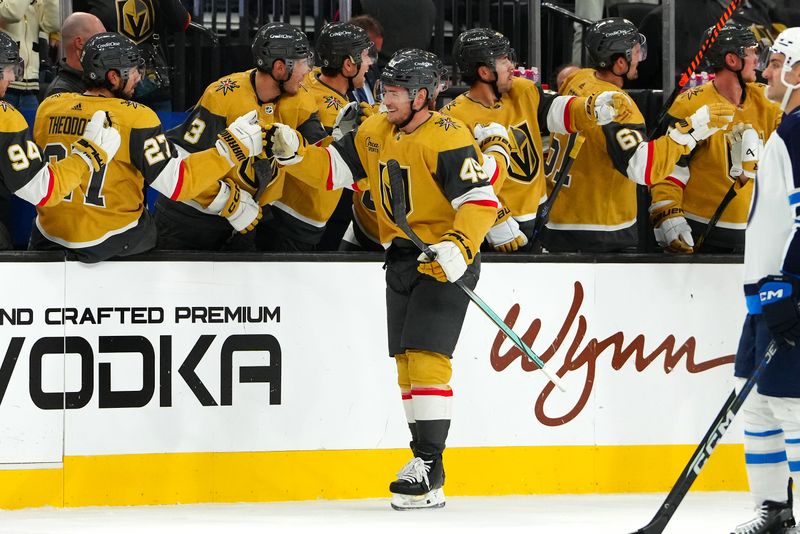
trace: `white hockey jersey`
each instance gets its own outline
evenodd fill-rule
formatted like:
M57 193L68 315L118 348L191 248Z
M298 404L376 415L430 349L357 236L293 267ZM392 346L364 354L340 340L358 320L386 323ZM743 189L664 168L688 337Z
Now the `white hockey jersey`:
M800 106L790 113L785 114L779 127L770 135L760 158L745 236L744 290L749 313L754 314L761 311L757 283L764 276L784 273L800 277Z

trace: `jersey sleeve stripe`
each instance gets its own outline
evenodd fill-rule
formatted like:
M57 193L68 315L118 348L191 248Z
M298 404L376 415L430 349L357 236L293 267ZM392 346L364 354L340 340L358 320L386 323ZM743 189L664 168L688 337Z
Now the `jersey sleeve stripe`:
M574 133L571 127L570 118L570 109L572 104L575 99L575 97L570 98L565 107L563 115L563 120L565 129L570 133Z
M182 188L184 179L185 167L185 163L181 160L179 169L178 174L177 182L174 190L171 196L171 200L175 201L179 198Z
M460 206L466 203L472 203L484 206L489 206L497 208L499 204L496 196L491 185L484 185L486 186L475 187L470 189L463 194L451 201L451 205L454 210L458 210Z
M352 187L355 181L352 170L344 159L335 147L332 145L324 149L328 154L329 161L328 176L326 187L330 190L339 189L345 187Z
M800 191L796 191L792 193L788 197L790 205L794 205L800 203Z
M653 153L654 149L652 141L646 143L647 149L647 157L646 166L644 174L644 178L646 186L652 186L651 177L652 166L653 160Z
M685 183L676 178L672 176L668 176L665 181L668 181L678 186L682 189L685 189L686 185Z
M45 195L37 205L38 206L43 206L47 203L51 196L53 191L54 185L54 175L48 164L45 168L47 172L48 181L47 190Z
M552 133L560 134L573 133L570 122L570 111L571 103L578 97L572 96L558 96L552 100L550 107L547 113L547 129Z

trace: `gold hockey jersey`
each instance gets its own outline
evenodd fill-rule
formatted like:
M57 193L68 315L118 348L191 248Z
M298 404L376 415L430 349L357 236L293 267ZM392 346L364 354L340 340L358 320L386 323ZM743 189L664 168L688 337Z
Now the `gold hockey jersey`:
M77 155L70 155L58 162L46 162L39 148L34 142L24 117L11 105L0 99L0 178L7 189L12 193L36 206L50 206L56 204L89 177L89 169L85 162Z
M283 95L274 102L261 102L255 91L255 69L224 76L208 86L184 123L168 131L168 137L175 143L191 153L205 150L214 146L218 134L237 118L254 109L258 110L259 120L264 123L280 122L298 130L311 143L317 142L327 135L317 119L317 104L304 86L296 95ZM260 188L253 167L257 158L250 158L231 170L226 175L235 180L239 186L251 194L255 194ZM273 178L259 200L260 205L266 205L282 196L286 171L273 164L271 169Z
M230 163L214 149L182 159L177 149L167 138L155 113L145 106L132 101L62 92L45 99L38 107L33 138L43 149L44 156L51 160L61 160L69 156L71 144L82 134L87 123L97 110L105 111L110 122L121 134L121 146L111 163L83 179L78 188L57 205L38 207L36 225L45 238L68 248L85 248L97 245L136 226L144 209L144 186L149 185L168 197L179 200L195 198L204 191L219 192L219 180L230 168Z
M541 92L537 85L531 81L523 78L513 78L511 90L490 108L481 103L471 99L468 92L460 95L443 107L441 112L463 121L472 132L476 124L498 123L508 128L511 147L511 161L507 171L507 175L500 187L498 195L502 205L510 209L513 217L521 222L535 219L538 207L546 198L545 183L542 161L542 142L540 130L546 129L546 115L549 107L542 104Z
M427 243L438 243L444 233L453 228L460 230L476 245L481 242L495 218L498 202L491 185L492 176L484 168L484 158L467 127L457 119L432 111L430 118L410 134L403 133L390 123L384 114L372 115L362 124L355 135L348 135L326 148L308 147L304 159L293 168L293 172L315 187L354 187L360 179L367 177L369 189L373 195L381 244L388 247L394 238L407 239L407 235L394 223L391 190L385 163L391 159L397 160L402 170L407 202L407 219L412 229Z
M279 209L290 214L293 218L308 226L304 233L317 234L309 237L313 240L321 236L326 223L333 213L341 196L341 190L329 191L311 187L292 175L291 168L284 182L282 196L272 204ZM326 84L319 79L319 69L315 69L306 76L303 84L317 105L319 120L326 132L331 133L339 111L348 103L348 98ZM305 139L310 142L316 142L320 139Z
M701 233L735 180L728 175L731 165L729 144L723 130L699 143L689 155L681 158L667 181L652 188L653 203L665 200L673 200L684 209L684 216L691 225ZM777 127L781 118L780 107L766 98L763 84L747 83L743 105L737 107L732 124L740 122L750 124L757 132L764 142ZM707 243L725 246L742 245L753 189L752 180L748 180L739 190L722 215ZM703 105L729 101L718 92L713 82L691 89L678 96L669 111L670 120L675 121L689 116Z

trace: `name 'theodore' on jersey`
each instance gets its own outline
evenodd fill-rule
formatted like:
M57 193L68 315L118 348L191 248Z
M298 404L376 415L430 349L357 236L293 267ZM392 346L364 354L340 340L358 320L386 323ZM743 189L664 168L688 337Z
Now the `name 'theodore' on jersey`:
M403 133L390 123L384 114L376 114L365 120L355 135L348 135L326 148L308 147L304 159L291 170L312 185L329 188L353 187L366 176L373 197L378 218L380 242L386 247L396 238L407 239L403 231L395 224L392 213L391 192L386 164L389 159L397 160L403 172L406 189L408 223L424 242L436 244L449 229L458 228L474 242L479 243L495 218L498 201L490 184L500 171L494 158L484 158L464 123L436 112L431 112L429 119L409 134ZM472 206L468 216L461 208Z
M120 133L122 144L111 163L83 179L77 188L58 205L39 207L36 222L37 228L46 239L71 249L93 247L114 236L136 227L144 211L144 186L148 185L172 199L193 199L204 191L209 191L209 199L197 198L205 206L219 193L219 180L231 165L214 150L186 159L181 158L176 147L167 139L154 112L141 104L125 100L62 92L45 99L38 108L33 138L43 149L45 158L61 160L69 155L69 147L82 133L88 121L97 110L105 111L110 122Z
M50 206L58 203L89 176L89 169L85 162L75 155L66 158L56 163L47 161L42 155L40 149L33 140L24 117L12 106L4 101L0 101L0 178L5 186L12 193L36 206Z

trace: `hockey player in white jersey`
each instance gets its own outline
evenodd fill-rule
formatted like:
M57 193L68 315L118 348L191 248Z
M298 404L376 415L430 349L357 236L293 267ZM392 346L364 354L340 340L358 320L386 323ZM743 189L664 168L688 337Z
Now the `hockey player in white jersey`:
M745 292L748 311L736 356L735 375L741 379L749 376L773 339L780 349L764 371L743 407L745 458L750 487L757 509L755 518L736 527L735 534L784 534L797 532L792 509L792 478L800 481L800 339L800 89L800 27L783 30L770 49L763 74L768 83L767 96L780 104L784 114L780 125L771 135L763 148L755 181L755 188L745 238Z

